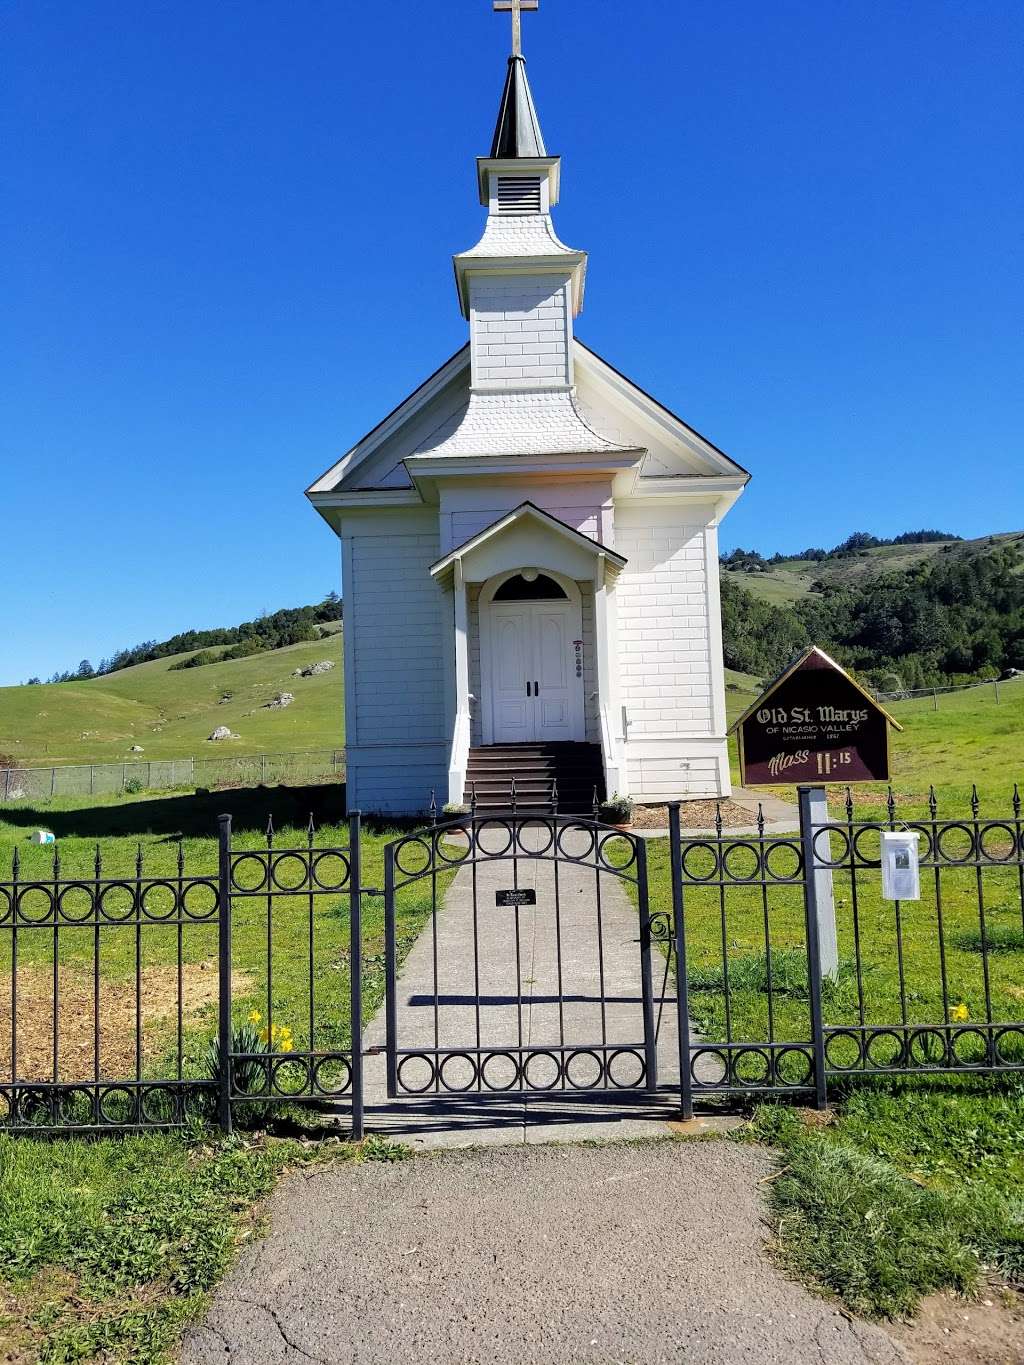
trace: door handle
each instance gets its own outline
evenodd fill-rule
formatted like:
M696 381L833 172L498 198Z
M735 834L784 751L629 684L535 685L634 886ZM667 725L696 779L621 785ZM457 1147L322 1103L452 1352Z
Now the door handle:
M535 681L534 684L534 696L539 696L539 682Z
M531 683L528 681L526 684L526 691L528 698L531 694Z

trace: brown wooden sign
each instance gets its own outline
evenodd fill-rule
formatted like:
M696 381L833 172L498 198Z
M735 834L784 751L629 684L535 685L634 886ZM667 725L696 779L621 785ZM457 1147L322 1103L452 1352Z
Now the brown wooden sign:
M889 727L903 729L850 675L818 647L810 647L777 678L737 722L741 781L744 786L885 781L889 779Z

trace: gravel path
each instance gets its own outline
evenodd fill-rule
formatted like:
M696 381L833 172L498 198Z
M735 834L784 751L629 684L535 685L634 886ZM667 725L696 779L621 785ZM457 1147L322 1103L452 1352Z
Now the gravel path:
M456 1362L569 1365L574 1362L669 1362L774 1365L896 1365L909 1359L883 1330L847 1319L829 1304L784 1279L765 1254L761 1178L772 1169L764 1153L722 1141L502 1148L425 1156L399 1163L322 1168L285 1179L272 1199L272 1229L264 1242L251 1246L218 1292L206 1324L191 1333L182 1350L184 1365L356 1362L360 1365L452 1365Z

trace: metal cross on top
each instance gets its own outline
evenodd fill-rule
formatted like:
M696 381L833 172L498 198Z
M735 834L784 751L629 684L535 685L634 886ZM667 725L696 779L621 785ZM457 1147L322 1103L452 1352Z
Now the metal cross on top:
M512 52L514 56L522 56L521 17L521 12L525 10L539 10L539 0L493 0L493 7L495 11L512 11Z

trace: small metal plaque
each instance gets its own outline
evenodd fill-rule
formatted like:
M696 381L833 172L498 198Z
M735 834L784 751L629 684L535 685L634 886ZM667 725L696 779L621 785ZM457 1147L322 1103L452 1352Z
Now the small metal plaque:
M511 889L499 890L495 892L495 903L497 907L536 906L536 890L531 888Z

